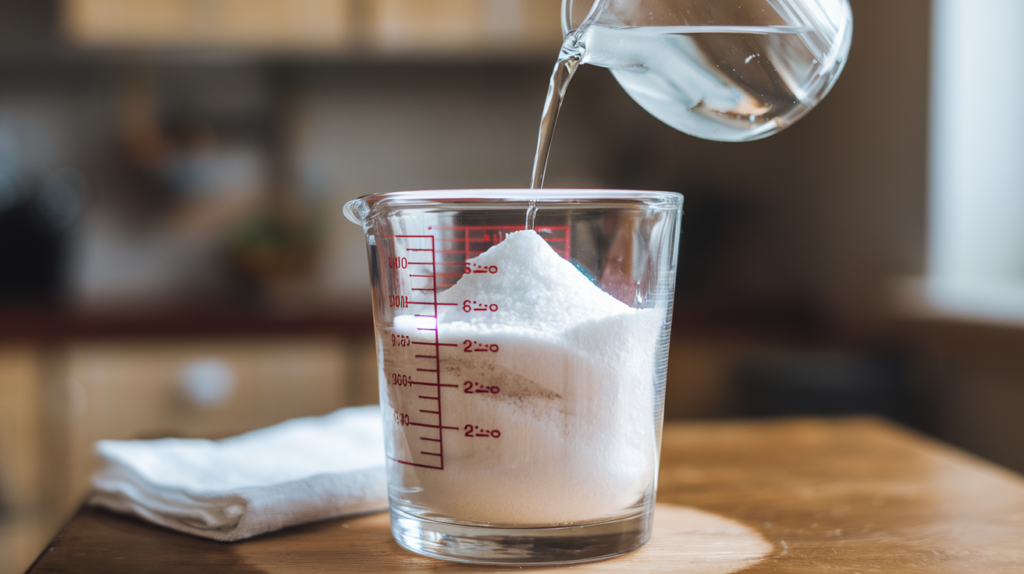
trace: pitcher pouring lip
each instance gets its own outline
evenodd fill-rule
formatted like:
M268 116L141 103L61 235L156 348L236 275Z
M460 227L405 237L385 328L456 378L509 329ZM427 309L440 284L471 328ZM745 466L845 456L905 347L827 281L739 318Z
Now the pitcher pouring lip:
M587 26L598 19L600 15L609 4L610 0L594 0L581 21L577 22L573 15L574 7L574 0L563 0L562 4L561 19L562 29L563 35L567 37L572 34L579 38Z

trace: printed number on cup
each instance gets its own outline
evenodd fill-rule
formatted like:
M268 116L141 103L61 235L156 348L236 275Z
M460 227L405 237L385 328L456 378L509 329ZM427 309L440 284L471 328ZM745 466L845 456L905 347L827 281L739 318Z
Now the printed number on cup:
M500 431L495 429L493 430L484 429L478 426L468 424L464 426L464 436L469 437L474 437L499 438L501 435Z

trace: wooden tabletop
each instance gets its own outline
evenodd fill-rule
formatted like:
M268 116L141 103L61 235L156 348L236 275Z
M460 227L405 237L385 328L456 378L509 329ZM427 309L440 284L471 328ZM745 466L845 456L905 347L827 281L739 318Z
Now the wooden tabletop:
M964 573L1024 572L1024 477L878 419L845 419L671 424L665 428L654 537L648 545L623 557L579 566L535 570L531 572L662 572L717 573L835 572ZM165 530L138 520L87 508L75 516L29 572L175 573L412 571L417 572L493 572L505 569L462 565L422 557L403 550L391 538L386 513L306 525L233 544L218 543Z

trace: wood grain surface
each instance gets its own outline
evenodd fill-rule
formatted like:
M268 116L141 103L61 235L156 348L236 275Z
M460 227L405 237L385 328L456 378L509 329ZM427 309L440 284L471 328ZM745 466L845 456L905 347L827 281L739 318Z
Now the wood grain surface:
M843 419L666 425L654 538L646 547L625 556L592 564L530 571L609 572L775 573L780 572L912 573L1024 572L1024 478L936 442L875 419ZM390 536L386 513L307 525L233 544L222 544L172 532L129 518L86 508L77 515L38 560L31 573L210 572L499 572L507 569L469 566L421 557L400 549Z

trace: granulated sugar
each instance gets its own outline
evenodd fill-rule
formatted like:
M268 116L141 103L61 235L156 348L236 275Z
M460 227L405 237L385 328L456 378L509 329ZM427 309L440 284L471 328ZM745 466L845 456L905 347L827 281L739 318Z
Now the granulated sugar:
M636 310L605 293L556 252L534 231L517 232L468 263L497 269L497 273L466 274L437 300L457 305L440 307L439 340L459 344L441 353L441 382L460 385L442 392L443 423L460 429L444 431L444 471L392 464L391 484L405 484L401 497L424 510L460 521L521 526L586 522L630 514L651 490L657 461L654 404L655 348L665 318L660 310ZM501 389L496 393L464 393L465 381ZM500 433L499 437L464 436L466 426ZM401 369L402 356L393 355L385 369ZM400 390L387 386L388 399L403 401ZM495 352L464 352L481 346L499 349ZM406 441L399 431L394 433L395 442ZM399 333L412 326L395 324Z

